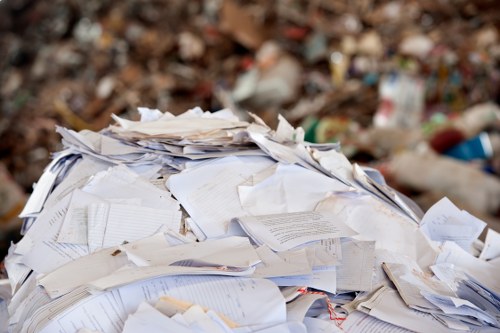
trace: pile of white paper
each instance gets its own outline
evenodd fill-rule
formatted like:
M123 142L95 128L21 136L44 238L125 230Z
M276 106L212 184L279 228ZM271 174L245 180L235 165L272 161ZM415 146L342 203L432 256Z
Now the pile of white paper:
M136 122L114 117L117 124L97 133L59 128L65 150L55 155L22 213L24 220L24 239L12 246L5 262L10 280L0 284L0 319L4 317L2 329L11 332L127 332L221 332L291 332L498 332L500 328L500 255L499 234L489 229L484 244L477 239L486 224L454 206L446 197L424 215L411 201L386 185L377 171L351 164L335 144L315 145L303 141L303 130L293 128L281 116L277 131L270 130L257 116L251 124L240 120L228 110L212 113L194 109L178 116L140 107L141 121Z

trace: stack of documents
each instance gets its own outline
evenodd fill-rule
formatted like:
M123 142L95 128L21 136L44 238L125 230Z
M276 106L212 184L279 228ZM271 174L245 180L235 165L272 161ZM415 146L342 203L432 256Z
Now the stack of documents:
M486 224L443 198L424 215L408 199L389 187L377 171L351 164L335 144L315 145L303 141L303 130L294 128L281 117L277 130L272 130L256 117L252 123L241 121L229 109L209 114L197 108L178 116L140 107L141 122L114 117L117 124L99 132L59 129L65 147L46 169L21 215L25 220L23 240L12 245L5 262L9 278L1 295L0 317L7 321L2 329L14 332L114 333L118 332L311 333L320 332L498 332L500 328L500 235L490 229L484 243L477 239Z

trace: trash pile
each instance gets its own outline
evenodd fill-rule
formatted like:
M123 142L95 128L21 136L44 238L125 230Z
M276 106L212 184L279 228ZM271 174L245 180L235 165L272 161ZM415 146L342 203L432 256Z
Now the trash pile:
M5 261L9 279L0 281L0 315L3 331L22 332L106 333L111 332L353 332L497 332L500 328L500 234L489 228L484 242L478 239L487 224L443 197L424 214L409 198L387 185L380 171L349 162L337 143L314 144L304 141L305 132L280 117L275 131L256 115L249 115L250 121L240 118L228 108L214 113L193 108L177 116L154 109L140 108L140 122L114 116L115 124L99 132L58 127L64 149L58 152L45 170L21 214L24 219L22 241L12 245Z

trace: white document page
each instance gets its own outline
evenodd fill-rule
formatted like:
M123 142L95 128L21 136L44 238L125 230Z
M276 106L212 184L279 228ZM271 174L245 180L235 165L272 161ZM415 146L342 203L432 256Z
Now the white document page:
M39 280L39 284L43 286L49 295L53 298L63 295L89 282L109 274L128 263L126 255L122 253L117 253L117 248L105 249L87 256L82 257L70 262L47 274Z
M313 156L319 163L322 167L328 170L334 174L336 174L345 179L351 183L353 182L352 165L348 159L345 155L332 149L332 150L325 151L313 150Z
M315 243L309 246L310 249L314 251L314 255L312 263L313 267L328 267L338 265L342 259L341 238L332 238L330 239L325 239Z
M88 243L87 210L87 206L93 203L101 203L104 201L100 197L86 193L78 189L77 189L72 192L70 203L57 239L58 243L69 243L85 245Z
M349 333L374 333L378 332L391 333L409 333L413 332L413 331L394 325L358 311L356 311L351 313L341 325L342 332ZM315 331L310 332L315 333Z
M261 324L270 324L286 322L286 310L284 298L276 285L269 280L261 279L201 276L197 277L183 276L181 277L166 277L145 281L122 287L119 290L125 307L128 313L134 312L143 299L154 303L159 297L165 295L196 304L213 310L224 315L232 321L242 326Z
M241 217L237 219L238 222L247 233L259 244L265 244L275 251L285 251L306 243L324 239L352 236L356 234L353 230L346 225L336 216L332 214L321 212L301 212L297 213L279 214L255 216Z
M20 329L28 322L29 322L33 315L41 308L45 306L50 303L50 298L42 287L38 286L31 290L31 291L26 298L18 307L15 314L16 319L16 323L13 328L13 332L25 332ZM14 322L11 323L14 324Z
M338 180L349 186L350 185L349 181L334 173L333 170L327 170L321 167L317 161L313 159L309 152L302 143L298 143L286 145L275 141L269 137L268 129L252 123L247 129L247 132L251 139L264 151L270 156L280 162L287 164L297 164L313 171L318 171L334 177Z
M211 333L232 333L232 331L225 325L221 322L217 320L217 315L213 311L209 312L212 315L207 314L199 305L195 305L186 310L182 315L184 319L191 329L192 329L196 332Z
M310 317L305 317L303 322L307 329L307 333L339 333L348 332L343 330L339 326L338 327L334 321L327 319L322 319ZM362 333L367 333L363 331ZM355 333L357 332L352 332Z
M214 275L237 276L250 276L254 271L253 267L244 268L207 265L198 265L190 263L183 266L174 266L162 265L141 267L137 267L134 265L128 265L113 272L108 275L88 283L88 286L93 289L102 290L106 290L142 280L150 279L162 276L177 275Z
M23 256L19 254L14 253L16 248L16 244L12 244L9 250L9 254L5 257L4 262L5 268L8 272L8 277L13 293L17 292L19 288L31 271L31 269L22 263Z
M96 147L100 153L100 154L105 155L121 155L132 154L140 152L141 148L140 148L125 144L121 141L113 138L106 135L101 135L100 138L99 147Z
M293 276L287 276L272 278L270 278L276 285L281 286L305 286L316 289L335 294L337 291L337 286L336 282L337 276L335 269L330 269L326 270L322 269L314 270L313 269L313 273L309 275Z
M356 290L367 291L371 290L372 284L372 279L374 272L374 260L375 242L371 241L364 241L346 240L342 242L342 259L340 263L337 267L337 288L340 290Z
M87 237L88 241L89 252L92 253L102 248L109 213L110 203L104 202L106 203L98 203L90 204L87 209L87 224L88 233Z
M472 320L477 319L476 324L495 326L500 329L499 324L495 316L487 313L474 304L467 300L449 296L444 296L430 293L426 291L422 291L423 296L430 302L445 313L439 317L451 317L450 319L458 320L463 319L462 327L468 325L463 325ZM496 311L496 315L498 316L498 311Z
M83 191L92 194L105 198L121 199L142 198L141 205L151 208L160 209L178 209L178 202L172 198L170 192L161 190L147 180L123 165L119 165L102 172L97 173L87 185L82 188Z
M264 157L227 157L200 164L191 169L187 169L178 174L170 176L167 182L167 186L183 206L205 235L196 235L203 240L204 236L210 238L219 237L225 234L230 220L234 217L247 215L239 203L237 187L253 174L268 167L274 163L271 159Z
M46 168L44 172L36 185L32 194L29 198L23 210L19 216L22 218L31 216L35 215L41 211L44 206L46 199L53 187L58 175L62 170L64 166L62 161L70 155L71 155L71 151L66 151L61 153L55 158L51 162Z
M353 193L348 193L342 194L338 193L331 196L320 203L316 209L318 211L327 211L336 215L359 234L352 237L359 240L372 241L376 241L376 249L384 249L406 255L416 260L421 267L426 267L434 263L437 252L411 219L400 213L388 205L369 195L356 195Z
M79 329L84 328L108 333L121 333L127 314L123 310L117 290L87 297L81 301L61 313L50 320L48 325L40 331L41 333L64 332L74 332Z
M264 245L256 249L256 250L262 262L256 266L256 269L253 275L255 277L267 278L272 277L278 277L300 275L308 275L312 274L311 263L310 263L305 249L297 251L293 261L285 260L279 255L273 252L268 246Z
M38 217L40 223L36 222L21 241L22 242L30 243L29 250L24 254L23 261L24 264L39 273L48 273L60 266L75 259L88 254L88 247L80 245L60 243L56 241L58 232L63 222L69 202L69 196L53 207L45 210Z
M486 225L487 224L468 213L457 208L449 199L445 197L432 206L426 213L423 218L420 225L421 230L432 240L441 242L446 241L453 241L465 250L469 251L474 240L477 239Z
M417 215L407 204L400 196L398 193L388 186L379 184L368 176L365 172L356 162L353 166L353 175L356 180L364 189L391 205L395 205L397 209L401 210L401 212L405 214L418 224L421 220Z
M64 198L64 197L78 188L82 188L86 184L90 177L99 172L107 169L111 165L87 156L83 156L69 171L68 173L57 187L53 191L49 196L45 204L45 208L51 207Z
M399 295L397 291L387 287L383 287L373 294L372 298L358 305L358 310L367 311L372 316L389 323L420 333L426 333L430 332L437 333L449 333L449 329L442 324L430 314L408 308Z
M267 177L256 184L245 184L238 186L239 199L243 208L252 215L261 215L298 212L303 211L312 211L320 201L326 197L327 193L348 190L347 186L337 180L316 171L312 171L303 167L296 165L289 165L278 163L274 172ZM261 199L266 197L266 201Z
M179 231L180 225L181 214L180 210L157 209L141 206L137 206L118 204L110 204L103 242L103 247L109 247L119 245L126 241L133 241L150 236L157 232L163 226L175 231Z
M451 296L455 296L454 292L444 283L436 279L432 279L424 274L419 267L414 263L410 262L406 264L384 263L382 266L389 277L396 287L401 297L408 306L420 311L429 312L436 312L437 307L429 302L421 293L425 291L434 294L439 294Z
M314 303L318 301L323 303L325 310L327 310L327 305L326 301L327 297L326 295L316 294L305 294L300 296L291 302L287 303L287 320L292 321L297 321L302 322L304 319L308 311Z
M194 333L192 330L180 324L176 321L164 315L156 309L144 301L139 306L136 312L128 316L124 324L123 333L136 333L140 332L157 333Z
M499 233L492 229L488 229L485 240L484 246L479 258L483 260L489 260L494 259L498 257L500 257L500 233Z
M264 157L227 157L199 164L193 168L187 169L178 174L170 176L167 182L167 187L183 206L201 230L204 235L196 234L199 239L219 237L225 235L230 221L234 217L247 215L240 204L237 190L237 186L242 183L253 174L267 168L274 163L271 159Z
M246 237L239 237L233 236L229 237L201 242L195 242L174 246L168 246L165 241L163 246L147 252L141 249L138 251L134 248L126 247L127 254L132 255L136 258L142 259L143 266L168 265L185 260L195 260L204 263L225 266L248 267L256 264L261 261L257 253Z
M91 330L87 328L84 328L80 329L76 332L79 333L104 333L99 331L93 330Z
M295 321L289 321L284 323L267 327L262 329L253 327L249 328L248 327L238 328L233 329L233 333L277 333L275 332L284 333L308 333L307 329L303 323Z
M441 252L436 261L437 264L448 263L456 265L457 267L473 277L481 283L495 292L500 294L500 280L497 278L500 273L500 268L486 261L476 258L453 242L445 242L441 247Z

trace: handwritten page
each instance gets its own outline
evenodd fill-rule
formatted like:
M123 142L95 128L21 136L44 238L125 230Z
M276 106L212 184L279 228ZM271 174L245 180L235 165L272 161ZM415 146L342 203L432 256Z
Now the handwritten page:
M236 220L249 235L259 244L265 244L275 251L285 251L306 243L324 239L352 236L357 234L333 214L318 212L301 212L297 213L280 214L244 217L237 218Z

